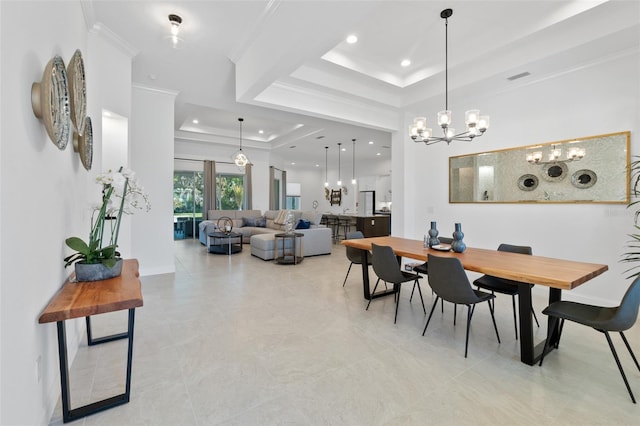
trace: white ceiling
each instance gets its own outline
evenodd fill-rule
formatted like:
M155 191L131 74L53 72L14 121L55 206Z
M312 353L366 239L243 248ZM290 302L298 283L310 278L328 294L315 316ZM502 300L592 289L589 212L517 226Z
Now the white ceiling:
M176 137L237 145L239 133L238 117L244 117L243 144L251 149L268 149L286 161L306 165L324 163L324 146L330 146L334 157L338 141L350 147L352 138L357 139L357 159L390 158L390 133L403 125L401 111L435 116L436 111L422 112L421 105L436 100L444 105L445 81L444 20L440 18L441 9L452 8L454 12L449 21L449 99L467 94L486 95L586 66L640 47L640 3L636 0L604 1L575 0L447 1L324 1L304 0L220 1L126 1L97 0L84 2L85 13L98 29L117 38L134 52L133 82L177 91L175 126ZM170 47L168 14L182 16L179 49ZM531 75L511 82L507 77L527 71ZM355 33L360 41L354 45L345 42L347 35ZM402 59L411 59L410 67L399 66Z

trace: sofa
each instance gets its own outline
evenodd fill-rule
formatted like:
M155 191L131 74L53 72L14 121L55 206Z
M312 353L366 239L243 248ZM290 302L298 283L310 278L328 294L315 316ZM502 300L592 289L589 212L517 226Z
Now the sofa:
M264 260L273 260L275 256L274 234L285 232L284 220L287 211L279 210L268 210L263 214L258 210L210 210L205 221L201 222L199 226L201 244L206 245L207 233L216 231L218 218L229 217L233 223L233 232L243 233L243 243L250 244L252 255ZM305 257L332 253L332 233L330 228L320 224L322 214L292 210L294 224L300 224L302 219L309 229L295 229L295 231L304 234L303 241L303 253Z

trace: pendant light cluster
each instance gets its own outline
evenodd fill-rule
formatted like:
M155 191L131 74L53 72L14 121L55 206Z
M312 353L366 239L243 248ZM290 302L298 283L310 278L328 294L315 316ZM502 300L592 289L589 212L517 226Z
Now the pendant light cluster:
M341 151L343 151L342 145L341 141L337 143L338 149L338 179L336 183L338 187L342 187L343 183L341 179ZM356 177L356 173L355 169L356 165L355 161L356 151L355 147L356 143L356 139L352 139L353 148L352 169L352 178L351 183L355 185L357 182ZM327 188L329 187L328 172L328 151L329 147L325 145L325 178L324 187ZM344 188L344 189L346 193L346 188Z

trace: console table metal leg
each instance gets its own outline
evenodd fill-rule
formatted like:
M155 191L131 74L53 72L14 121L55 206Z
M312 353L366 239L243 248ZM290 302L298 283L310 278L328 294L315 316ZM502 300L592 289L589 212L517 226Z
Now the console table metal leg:
M130 402L130 391L134 328L135 312L135 308L131 308L128 314L128 332L96 339L90 339L91 333L88 328L88 340L92 341L91 345L107 342L123 338L128 338L128 348L126 378L125 393L73 409L70 408L69 372L67 353L66 334L64 321L58 321L57 326L59 357L60 364L61 390L63 421L65 423L79 419L95 413ZM87 325L90 327L89 317L86 317Z

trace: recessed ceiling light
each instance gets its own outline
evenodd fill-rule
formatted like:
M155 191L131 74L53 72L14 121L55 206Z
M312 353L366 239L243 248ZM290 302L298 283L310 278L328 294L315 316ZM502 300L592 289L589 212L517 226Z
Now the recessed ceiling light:
M378 156L379 156L382 154L379 152L375 154Z
M401 61L401 66L404 67L409 67L407 66L411 65L411 61L409 59L405 59Z
M373 145L375 143L373 141L369 141L368 143L369 145Z
M193 119L192 122L194 124L198 124L199 122L199 120L197 119Z
M353 35L349 35L346 40L348 42L346 43L352 44L356 43L358 41L358 37L357 36L352 34Z
M263 134L264 132L261 128L258 132L259 134Z
M341 151L344 152L346 151L346 148L342 148Z
M319 164L316 164L315 167L319 167Z
M295 165L296 163L295 162L291 162L291 165Z

